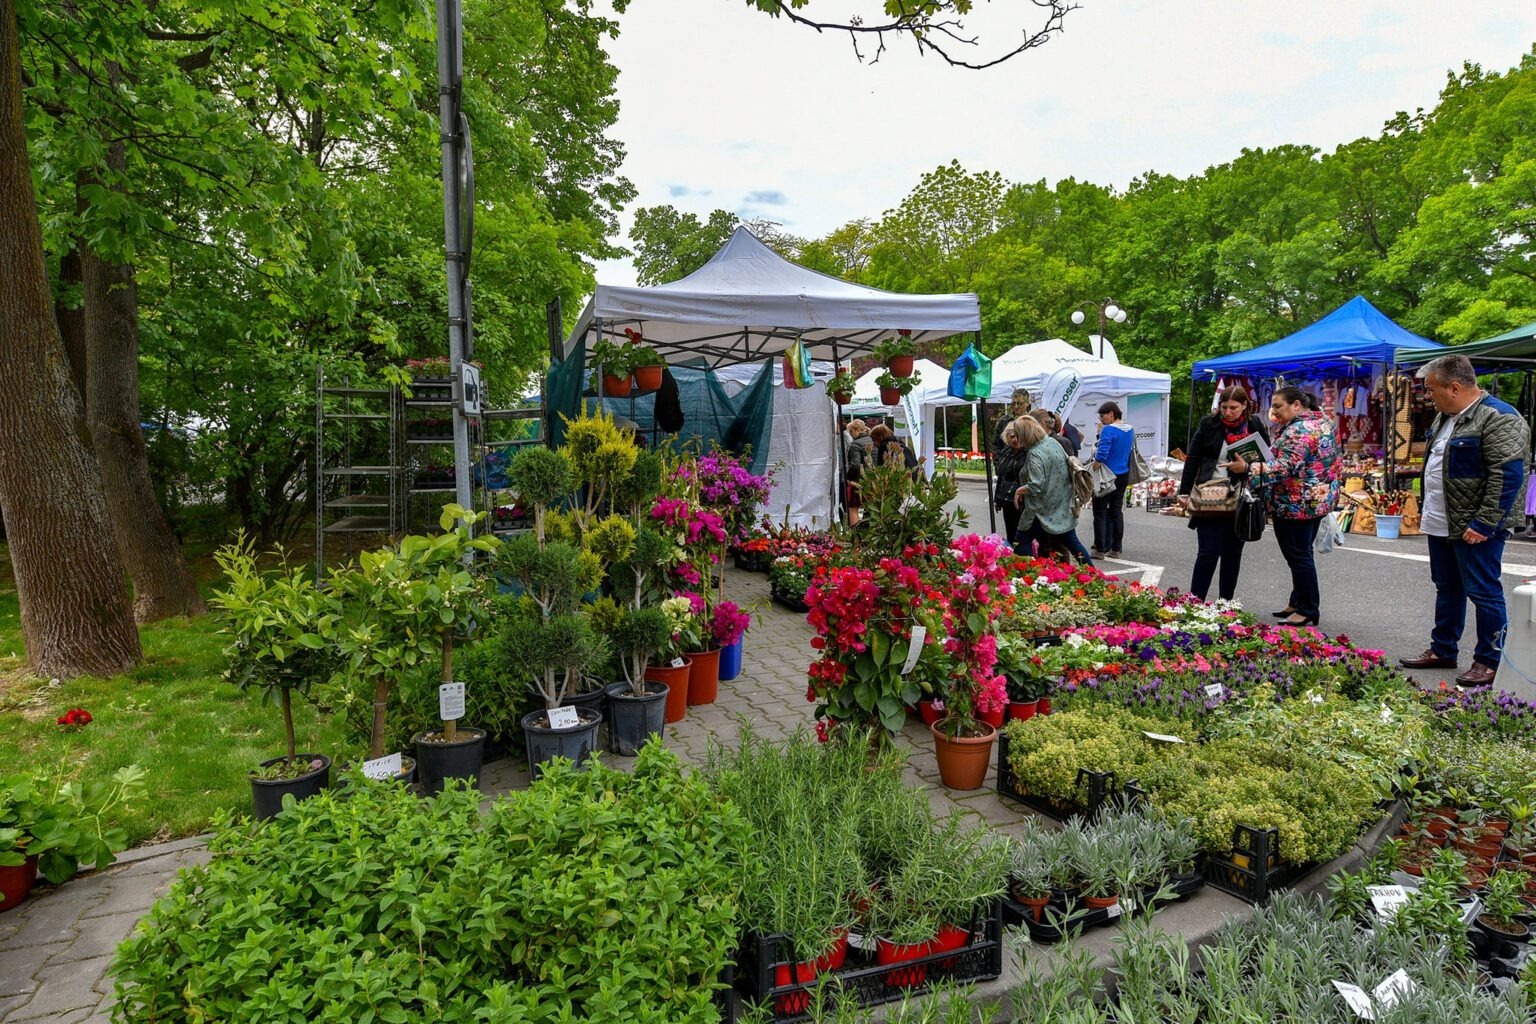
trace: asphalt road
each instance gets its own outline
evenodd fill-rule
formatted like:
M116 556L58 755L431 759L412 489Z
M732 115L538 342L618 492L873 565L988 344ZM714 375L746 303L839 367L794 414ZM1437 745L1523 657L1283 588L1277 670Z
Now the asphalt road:
M1384 649L1392 659L1420 654L1428 645L1433 616L1433 589L1430 583L1425 542L1422 537L1404 537L1393 542L1351 533L1343 547L1316 557L1322 596L1320 628L1330 634L1346 634L1359 646ZM1185 519L1149 513L1142 508L1128 508L1122 560L1098 559L1099 568L1127 579L1142 578L1165 588L1187 589L1195 555L1195 536ZM1236 600L1262 617L1285 606L1290 589L1289 571L1271 534L1268 530L1262 540L1246 545ZM1507 543L1503 568L1506 597L1527 578L1536 577L1536 543L1516 539ZM961 477L959 504L970 516L970 528L981 533L990 529L985 483ZM1467 630L1462 642L1461 669L1469 667L1475 639L1469 605ZM1433 685L1456 674L1453 670L1411 672L1422 684ZM1091 512L1084 510L1077 531L1085 544L1092 542ZM1536 700L1536 687L1509 686Z

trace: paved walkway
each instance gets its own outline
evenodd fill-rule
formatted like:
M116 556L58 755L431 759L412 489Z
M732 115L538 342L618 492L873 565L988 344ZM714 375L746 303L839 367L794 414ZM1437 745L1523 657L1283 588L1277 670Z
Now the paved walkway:
M106 973L114 950L171 884L180 868L207 860L202 840L196 838L130 850L111 868L79 877L56 889L44 887L18 909L0 916L0 1022L47 1022L53 1024L107 1021L113 983ZM738 734L738 715L747 718L762 738L779 738L813 726L812 705L805 700L809 629L802 616L769 603L766 576L731 571L725 580L728 597L761 605L761 617L748 634L742 676L721 685L717 704L690 709L685 720L667 726L666 743L688 762L702 763L711 738L730 745ZM972 792L951 792L940 785L927 728L911 721L897 742L915 752L906 771L910 783L927 789L937 812L956 810L1009 831L1030 813L995 796L993 768L983 788ZM1209 889L1188 902L1164 909L1157 920L1165 929L1195 940L1209 934L1226 914L1243 912L1243 903ZM481 787L489 795L527 786L528 773L520 762L502 760L486 766ZM1115 931L1106 929L1088 939L1092 948L1108 947ZM998 993L1010 986L1011 965L1000 982L987 988Z

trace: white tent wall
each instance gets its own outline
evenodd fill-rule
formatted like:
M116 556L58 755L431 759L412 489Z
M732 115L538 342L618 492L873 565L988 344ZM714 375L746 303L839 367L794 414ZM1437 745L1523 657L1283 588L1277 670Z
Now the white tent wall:
M774 375L773 407L767 457L775 478L768 502L758 510L778 524L785 520L787 505L789 525L825 529L833 522L833 489L838 470L838 445L840 437L831 401L823 384L833 373L832 363L816 362L812 364L813 386L799 390L783 387L782 359L773 359L765 368ZM727 396L734 397L748 386L765 367L764 363L724 366L714 372Z

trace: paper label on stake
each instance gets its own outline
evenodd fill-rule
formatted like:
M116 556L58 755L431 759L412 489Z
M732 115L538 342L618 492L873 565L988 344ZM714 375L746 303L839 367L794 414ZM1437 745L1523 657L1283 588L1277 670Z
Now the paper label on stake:
M1389 1010L1403 1000L1413 995L1417 987L1405 970L1400 968L1377 986L1373 991L1374 1000L1377 1008L1383 1011Z
M671 660L670 667L673 668L682 668L686 663L685 659L679 656Z
M465 709L465 684L461 682L442 683L439 688L439 718L444 721L457 721L463 717Z
M1408 902L1408 895L1406 889L1399 885L1377 885L1367 887L1373 905L1378 916L1384 919L1389 919L1395 916L1399 909Z
M905 675L910 674L919 659L926 637L926 627L921 625L913 626L908 652L900 674Z
M1126 912L1122 900L1107 908L1106 909L1106 917L1109 919L1117 918Z
M555 729L573 728L581 724L577 709L573 707L557 707L547 711L550 728Z
M379 758L363 762L362 768L365 778L380 780L395 778L402 773L402 755L398 752Z
M1223 694L1223 686L1219 683L1213 683L1204 687L1204 691L1206 696L1213 699L1220 698Z
M1143 730L1143 735L1150 739L1160 742L1182 744L1186 742L1179 737L1170 735L1158 734Z
M1371 998L1364 990L1353 984L1337 981L1332 981L1333 985L1353 1012L1360 1018L1368 1020L1375 1020L1375 1015Z

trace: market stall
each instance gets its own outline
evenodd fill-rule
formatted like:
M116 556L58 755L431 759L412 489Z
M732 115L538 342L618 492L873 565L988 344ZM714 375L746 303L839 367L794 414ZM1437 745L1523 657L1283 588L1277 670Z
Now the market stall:
M558 414L570 415L585 401L600 401L643 428L654 423L655 395L631 394L615 398L584 397L587 378L604 346L622 346L635 338L662 357L678 385L685 424L695 411L710 422L702 429L688 429L686 437L736 446L750 445L765 461L776 446L773 438L781 404L789 408L796 428L806 419L815 422L825 446L806 437L794 441L816 445L805 466L796 468L792 492L773 500L792 506L792 520L807 525L832 513L837 488L840 432L824 383L812 374L803 389L784 386L781 365L771 385L729 397L714 374L727 366L776 362L796 345L813 360L845 362L904 330L916 345L980 329L979 303L975 294L919 295L896 293L854 284L801 267L783 258L742 227L704 266L681 280L650 287L598 285L564 344L550 376L551 437L558 441Z
M1277 386L1295 385L1314 395L1333 423L1345 458L1346 479L1359 479L1365 489L1396 489L1400 478L1415 478L1422 471L1423 445L1415 442L1433 411L1422 388L1411 374L1392 372L1399 352L1409 349L1442 354L1445 348L1403 329L1359 295L1328 315L1294 334L1256 348L1194 363L1191 383L1211 381L1218 388L1241 384L1255 397L1257 408L1266 410ZM1195 401L1191 398L1191 428Z

